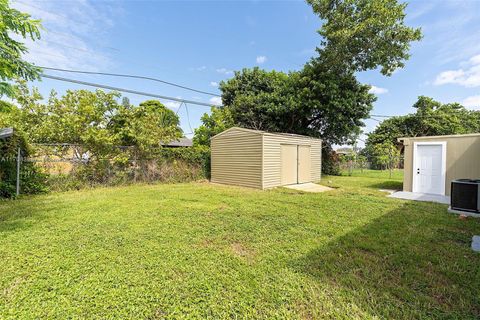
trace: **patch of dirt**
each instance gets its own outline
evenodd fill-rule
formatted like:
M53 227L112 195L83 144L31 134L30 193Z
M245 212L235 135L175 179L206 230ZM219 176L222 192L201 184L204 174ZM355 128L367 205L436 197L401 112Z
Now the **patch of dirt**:
M3 290L2 294L5 300L9 300L13 295L16 290L23 281L23 279L21 278L16 278L11 285Z
M229 208L230 207L226 204L224 203L219 206L217 208L218 211L223 211Z
M214 247L214 241L211 239L206 238L202 240L196 245L196 246L200 248L209 248Z
M253 261L255 257L255 253L251 250L244 246L241 242L235 242L231 244L231 249L233 253L237 256L242 258L249 262L253 262Z

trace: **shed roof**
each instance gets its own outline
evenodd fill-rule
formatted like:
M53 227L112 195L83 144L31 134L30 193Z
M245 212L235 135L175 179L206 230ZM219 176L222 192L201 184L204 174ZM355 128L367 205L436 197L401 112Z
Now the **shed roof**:
M11 137L13 134L13 130L14 132L13 128L0 128L0 139Z
M237 130L238 131L242 131L249 132L261 135L280 136L284 136L297 137L309 139L321 140L321 139L309 136L296 134L286 133L267 132L267 131L249 129L238 127L232 127L212 137L211 138L211 139L215 139L219 137L228 132Z
M473 137L480 137L480 133L473 133L471 134L467 134L449 135L429 136L408 137L402 137L397 139L397 141L402 142L405 140L422 140L429 139L448 138L454 138Z

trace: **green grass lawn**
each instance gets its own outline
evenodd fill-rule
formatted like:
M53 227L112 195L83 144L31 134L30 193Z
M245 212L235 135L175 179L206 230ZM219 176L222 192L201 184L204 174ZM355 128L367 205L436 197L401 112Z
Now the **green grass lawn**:
M169 185L140 185L44 195L12 201L0 202L0 319L67 318L133 318L137 319L188 318L330 318L334 319L371 318L405 319L480 318L480 255L470 251L471 236L480 233L480 220L462 220L446 211L446 205L410 202L386 198L378 189L393 182L383 179L356 177L324 177L323 182L339 188L323 194L307 194L285 189L262 191L200 183Z
M352 172L351 176L358 177L367 177L372 178L387 179L403 181L403 169L394 169L392 172L392 176L390 179L390 174L389 170L380 170L362 169L364 170L358 169L354 169ZM347 171L342 171L342 175L345 176L349 176L349 172Z

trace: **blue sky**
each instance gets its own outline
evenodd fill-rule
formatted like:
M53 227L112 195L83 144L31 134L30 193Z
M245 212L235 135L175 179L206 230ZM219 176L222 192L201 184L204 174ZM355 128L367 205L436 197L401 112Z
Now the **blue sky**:
M107 1L81 0L59 1L21 0L13 2L13 6L43 20L44 30L40 41L27 43L30 51L25 57L38 65L69 69L135 74L154 77L202 90L219 93L216 84L232 76L232 71L255 66L283 71L298 70L312 55L321 38L316 31L321 25L321 21L304 1ZM377 70L358 74L359 81L372 85L378 99L374 107L374 114L398 115L413 112L411 106L419 95L427 95L443 102L460 102L472 109L480 110L480 1L452 1L426 0L409 2L406 23L423 29L424 39L412 46L410 59L404 68L390 77L384 77ZM216 98L152 82L92 75L67 74L49 71L49 74L192 100L217 102ZM189 123L185 106L179 109L182 127L187 134L199 125L201 114L210 111L208 107L189 105ZM51 89L61 92L69 88L82 88L82 86L45 79L35 84L46 97ZM379 123L368 119L364 131L369 132ZM125 94L135 104L149 98ZM162 101L176 112L179 103Z

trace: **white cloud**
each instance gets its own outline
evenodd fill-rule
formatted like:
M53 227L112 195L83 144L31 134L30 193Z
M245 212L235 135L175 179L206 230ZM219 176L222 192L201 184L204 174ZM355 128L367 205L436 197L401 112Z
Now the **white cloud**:
M480 54L476 55L471 58L469 59L471 60L469 60L471 64L476 65L480 64Z
M220 68L216 69L217 72L222 74L229 75L233 74L233 71L231 70L225 69L227 68Z
M256 61L257 64L262 64L266 62L267 61L267 57L265 56L257 56Z
M369 93L380 95L380 94L384 94L388 92L388 89L379 87L372 85L371 84L371 89L370 87Z
M42 2L41 6L37 0L24 0L20 2L12 2L12 6L21 11L31 14L33 18L41 20L44 28L41 32L42 36L40 40L34 41L18 39L24 42L30 51L23 56L26 60L41 66L49 66L68 69L103 70L108 69L112 64L109 55L110 51L117 49L105 47L107 33L114 26L114 22L122 12L119 6L113 7L107 2L100 3L87 0L70 1L67 6L64 2Z
M218 85L218 82L216 82L212 81L211 83L210 81L210 85L213 87L218 87L219 83Z
M181 105L181 102L173 101L167 101L163 103L166 107L176 112L177 112ZM176 97L180 99L182 98L180 97Z
M465 65L465 69L450 70L444 71L438 74L434 82L434 85L455 84L466 87L475 87L480 86L480 55L475 55L467 62L463 62L462 65Z
M475 95L477 96L472 96L468 97L462 101L462 103L465 107L469 108L473 108L479 110L480 110L480 95Z
M213 97L209 99L209 102L213 105L220 106L222 105L222 101L221 97Z

